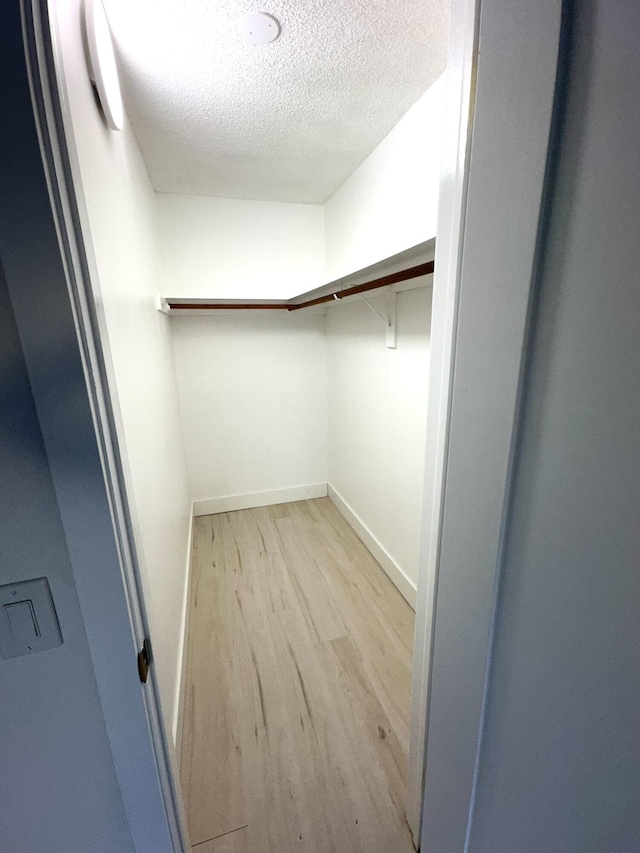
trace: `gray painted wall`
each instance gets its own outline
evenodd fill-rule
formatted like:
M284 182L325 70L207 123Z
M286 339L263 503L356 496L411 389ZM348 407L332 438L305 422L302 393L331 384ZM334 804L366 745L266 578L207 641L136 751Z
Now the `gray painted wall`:
M50 285L55 266L40 233L36 238L24 227L9 199L17 192L36 234L38 223L52 217L43 187L44 177L34 142L33 118L27 125L20 118L30 113L17 2L2 8L0 66L2 89L0 212L0 533L0 584L46 575L49 580L63 637L63 645L34 654L0 661L0 850L12 853L128 853L134 850L114 765L57 501L3 268L11 254L14 279L19 280L18 257L23 260L21 287L33 287L32 308L52 309ZM66 419L65 437L69 446L77 439L69 393L75 380L72 352L61 346L48 309L49 326L40 337L48 353L50 389ZM20 185L14 166L18 157L31 162L28 183Z
M0 584L47 575L63 635L63 645L35 654L0 661L0 849L16 853L126 853L133 848L113 764L66 545L24 361L3 274L0 270Z
M630 0L583 0L575 5L566 108L527 379L509 533L502 575L470 850L474 853L629 853L640 850L640 98L640 6Z

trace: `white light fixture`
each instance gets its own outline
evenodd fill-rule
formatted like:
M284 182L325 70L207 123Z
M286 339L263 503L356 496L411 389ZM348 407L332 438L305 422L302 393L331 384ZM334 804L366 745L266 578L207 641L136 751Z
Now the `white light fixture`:
M101 0L85 0L85 26L89 55L89 63L90 77L96 88L107 124L112 130L121 130L124 122L124 111L111 33L107 17Z
M281 31L280 23L276 18L269 14L264 12L254 12L245 15L238 19L238 27L241 34L254 44L262 44L269 43L277 39Z

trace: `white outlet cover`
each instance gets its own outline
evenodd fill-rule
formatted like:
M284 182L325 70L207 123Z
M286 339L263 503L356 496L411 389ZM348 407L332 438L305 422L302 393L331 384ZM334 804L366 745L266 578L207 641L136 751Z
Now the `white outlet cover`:
M238 19L238 27L241 34L251 42L255 44L264 44L269 43L277 39L281 31L280 23L276 18L269 14L264 12L254 12L243 16Z
M63 640L47 577L0 585L0 657L4 659L17 657L47 650L61 645Z

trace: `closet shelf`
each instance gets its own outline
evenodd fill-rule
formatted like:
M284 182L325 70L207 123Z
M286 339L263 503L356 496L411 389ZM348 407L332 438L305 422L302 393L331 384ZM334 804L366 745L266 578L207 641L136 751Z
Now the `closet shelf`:
M341 300L347 297L365 293L372 290L393 285L415 278L434 273L434 261L431 260L406 269L388 274L354 286L346 286L334 282L321 288L301 294L289 300L235 300L215 299L211 300L195 299L162 299L162 310L171 314L183 311L192 312L202 310L280 310L292 311Z

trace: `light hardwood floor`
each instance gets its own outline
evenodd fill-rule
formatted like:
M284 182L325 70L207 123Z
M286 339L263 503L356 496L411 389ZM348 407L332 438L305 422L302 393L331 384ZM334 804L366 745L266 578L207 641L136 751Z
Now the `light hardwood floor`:
M327 498L195 518L181 770L191 841L196 853L401 853L414 850L405 814L413 612L331 502Z

